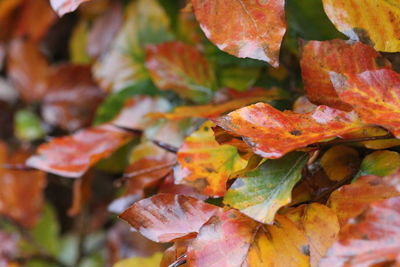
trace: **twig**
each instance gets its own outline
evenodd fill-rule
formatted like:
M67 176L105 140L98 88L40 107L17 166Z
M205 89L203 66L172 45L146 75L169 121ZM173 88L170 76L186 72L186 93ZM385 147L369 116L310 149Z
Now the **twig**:
M153 143L163 149L167 151L172 153L176 153L178 152L178 148L165 143L157 140L152 140Z
M86 240L87 228L87 224L86 220L87 216L87 208L84 208L84 209L79 215L77 218L78 230L78 255L75 262L74 266L79 266L85 255L84 247Z
M326 142L321 142L310 145L308 146L311 147L320 147L333 145L350 143L359 142L372 141L381 140L392 139L395 137L391 134L386 134L388 135L381 136L365 137L349 139L338 139Z
M23 265L33 260L37 260L44 261L50 263L52 263L60 267L70 267L56 258L52 256L47 254L43 254L39 253L40 254L34 254L23 257L21 257L11 258L11 260L19 263Z
M169 265L168 267L177 267L182 265L186 263L187 261L187 256L188 255L185 254L181 255L181 256L177 258L177 260Z
M5 169L20 171L35 171L36 169L31 167L24 164L12 164L6 163L1 166Z
M178 162L169 162L171 163L162 164L157 166L139 170L137 171L126 174L121 178L115 181L114 184L118 187L120 186L129 179L133 177L145 174L150 173L161 170L166 168L173 167Z

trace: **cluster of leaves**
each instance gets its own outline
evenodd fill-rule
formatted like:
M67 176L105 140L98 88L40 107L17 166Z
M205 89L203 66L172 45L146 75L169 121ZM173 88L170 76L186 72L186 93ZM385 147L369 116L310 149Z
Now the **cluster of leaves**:
M2 141L0 145L0 266L105 266L230 266L400 266L400 81L399 67L400 37L400 6L396 0L272 0L265 1L199 0L139 0L125 1L89 0L0 0L0 29L0 60L0 124Z

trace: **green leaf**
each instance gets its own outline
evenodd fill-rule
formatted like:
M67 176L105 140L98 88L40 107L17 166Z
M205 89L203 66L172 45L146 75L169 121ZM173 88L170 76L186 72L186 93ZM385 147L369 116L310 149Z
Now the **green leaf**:
M100 106L97 111L95 118L94 125L98 125L111 120L120 112L122 108L125 101L129 98L135 95L148 95L153 96L158 94L161 92L155 86L150 79L148 79L128 87L116 93L110 94Z
M381 151L377 151L370 154L365 157L362 162L359 173L356 176L353 181L355 181L358 177L367 175L386 176L392 174L400 168L400 154L396 152L387 150L383 150Z
M24 141L32 141L37 140L44 137L46 133L45 132L41 125L41 122L38 116L32 112L28 110L21 110L16 113L14 121L15 133L18 138Z
M247 68L232 67L228 68L224 68L221 73L221 78L220 76L222 87L226 87L234 89L238 91L244 91L251 87L255 83L257 79L260 74L260 68L252 67L254 68Z
M224 197L224 203L229 205L239 210L246 215L262 223L272 223L278 209L291 202L291 192L296 183L301 179L301 172L308 159L306 153L297 152L293 152L277 160L268 160L257 169L247 173L245 177L238 178L233 184Z
M45 250L48 254L56 256L59 253L60 249L59 235L60 227L58 223L55 211L53 207L48 203L44 208L41 218L31 231L31 234L36 243L40 244ZM35 246L27 242L23 242L21 245L22 249L27 252L37 253Z

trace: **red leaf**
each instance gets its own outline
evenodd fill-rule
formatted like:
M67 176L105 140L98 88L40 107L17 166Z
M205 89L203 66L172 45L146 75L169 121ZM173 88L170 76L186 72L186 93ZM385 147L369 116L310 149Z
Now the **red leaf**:
M181 239L192 238L197 233L204 223L208 221L208 219L221 209L193 198L180 195L166 194L159 194L154 196L137 202L123 213L119 216L124 220L130 223L132 227L151 240L158 242L170 242L177 239Z
M347 74L344 76L333 73L331 75L334 86L341 100L351 105L360 117L362 121L366 123L379 125L384 127L391 131L396 137L400 138L400 75L392 70L382 69L383 70L368 71L358 74Z
M240 57L247 57L267 61L276 68L279 64L279 53L281 42L286 30L286 26L284 9L285 1L281 0L257 1L245 1L241 0L237 1L225 0L192 0L193 5L196 17L205 35L216 45L222 50L230 54Z
M362 127L355 113L351 112L349 113L327 107L328 106L320 106L312 112L301 114L297 114L290 111L282 112L267 104L261 103L253 105L234 111L216 120L218 125L234 135L243 137L243 140L253 149L256 154L266 158L278 158L291 151L302 147L347 133L358 129Z
M352 42L337 39L328 41L313 41L307 42L303 48L301 63L303 81L306 93L309 100L315 104L322 105L327 105L336 108L348 111L352 109L350 105L340 100L331 82L329 75L330 71L341 73L348 73L355 74L370 70L374 70L380 68L390 68L390 63L371 47L358 42L350 43Z
M373 204L363 213L355 218L348 224L342 228L339 240L328 250L327 257L320 262L319 266L324 267L370 266L383 266L386 264L389 266L398 266L400 262L400 197L395 197Z
M38 149L37 154L29 158L27 162L29 166L59 175L72 178L81 176L92 166L100 160L111 155L111 153L132 139L133 135L108 124L102 125L82 130L70 136L55 138L49 142L41 145Z
M349 185L344 186L332 193L327 204L338 216L341 226L348 222L349 219L357 216L367 208L369 204L389 198L393 197L400 196L400 193L398 192L392 187L384 183L383 179L381 177L371 176L364 176L357 179L357 181Z

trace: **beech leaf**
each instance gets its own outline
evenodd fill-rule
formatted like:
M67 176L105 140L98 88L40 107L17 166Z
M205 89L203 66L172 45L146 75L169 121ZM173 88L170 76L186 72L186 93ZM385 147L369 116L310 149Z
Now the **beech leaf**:
M204 223L208 221L210 217L219 212L220 208L206 203L200 200L182 195L166 194L159 194L152 197L138 201L120 215L120 218L128 222L131 226L149 239L158 242L170 242L179 239L185 239L194 237Z
M246 143L251 147L255 153L265 158L278 158L291 151L302 147L347 133L351 132L363 127L354 112L345 112L324 106L320 106L311 112L303 114L297 114L290 111L282 112L267 104L261 103L257 103L232 112L225 116L216 119L216 124L235 136L241 136Z
M279 67L279 52L282 40L286 30L285 11L284 13L285 0L253 1L246 1L240 0L236 1L224 0L192 0L195 14L205 35L219 48L224 51L237 57L246 58L246 57L266 61L275 67Z
M293 152L280 159L274 160L269 160L264 163L255 170L248 172L245 176L237 179L226 193L224 199L224 203L229 205L234 208L238 209L246 215L262 223L273 223L275 215L279 208L289 203L291 199L292 190L295 185L301 178L301 173L302 169L306 163L308 158L305 153Z

